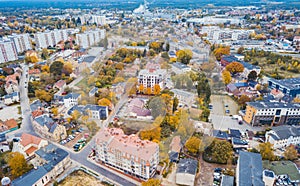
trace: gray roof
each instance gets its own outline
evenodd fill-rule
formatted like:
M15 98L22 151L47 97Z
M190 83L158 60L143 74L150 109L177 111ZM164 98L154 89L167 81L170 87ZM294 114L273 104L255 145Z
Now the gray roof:
M293 90L298 90L300 89L299 84L300 86L300 78L293 78L285 79L277 80L272 78L271 77L268 81L279 85L283 87L286 87L292 90L295 89Z
M194 175L196 175L198 165L198 161L193 159L187 158L185 159L180 159L178 164L176 173L188 173Z
M58 125L58 124L53 121L54 120L47 115L45 114L40 116L39 116L35 118L35 121L42 126L46 125L45 126L49 129L47 130L51 133L53 133Z
M42 177L46 175L48 171L42 166L41 166L36 169L34 169L25 174L18 178L12 181L12 185L15 186L20 186L33 185Z
M43 165L38 167L37 168L30 171L24 175L12 181L12 185L15 186L19 186L34 185L38 180L44 176L49 172L59 163L63 160L69 155L68 152L51 144L49 144L49 145L40 149L35 152L35 154L39 156L47 162Z
M186 65L182 63L176 62L177 63L174 63L171 65L177 68L180 69L191 68Z
M256 153L247 152L243 151L240 151L239 156L239 165L238 169L239 173L239 184L242 186L253 186L251 185L258 186L264 186L264 183L262 179L263 177L262 175L263 173L262 158L260 154Z
M233 186L234 184L234 177L233 176L223 175L222 178L221 182L221 186Z
M260 102L247 102L247 105L249 105L258 109L262 109L267 108L265 109L276 108L283 108L296 109L300 109L300 104L298 103L290 103L274 102L266 102L262 101Z
M53 167L57 165L57 164L63 160L69 155L68 152L62 149L57 147L52 144L50 144L38 150L34 153L43 159L46 160L47 163L42 166L48 171L51 171Z
M213 130L213 137L215 137L221 139L227 140L228 138L228 134L226 132L218 130Z
M64 95L64 99L68 99L73 98L71 99L76 99L81 95L77 93L71 93L67 94L65 97Z
M291 136L295 137L299 137L300 135L300 133L299 128L297 128L293 126L282 125L282 126L273 127L272 130L273 131L275 132L276 136L274 139L280 140L283 139L287 139ZM274 135L271 136L274 137Z
M31 111L33 111L38 110L38 109L43 107L43 106L40 100L37 100L33 102L30 106Z

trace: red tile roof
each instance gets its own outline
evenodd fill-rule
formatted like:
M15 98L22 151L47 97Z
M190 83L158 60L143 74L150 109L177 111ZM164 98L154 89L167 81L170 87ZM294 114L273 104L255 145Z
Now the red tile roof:
M23 133L21 137L21 142L20 142L22 146L26 147L27 145L32 144L39 145L39 143L40 143L42 139L38 137L31 135L27 133Z

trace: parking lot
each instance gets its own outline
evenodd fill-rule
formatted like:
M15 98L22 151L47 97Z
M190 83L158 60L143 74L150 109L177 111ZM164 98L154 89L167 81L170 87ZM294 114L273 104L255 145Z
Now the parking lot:
M230 97L226 95L212 95L211 98L211 102L212 108L211 113L215 115L236 115L238 112L238 106L236 102Z

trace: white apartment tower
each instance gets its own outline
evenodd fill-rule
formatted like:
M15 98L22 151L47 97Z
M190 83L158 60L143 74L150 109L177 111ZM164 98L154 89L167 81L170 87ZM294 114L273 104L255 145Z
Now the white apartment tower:
M17 53L14 43L11 41L0 41L0 63L4 63L9 61L13 61L18 59Z
M30 40L29 34L22 34L18 35L12 35L8 37L14 44L16 48L17 53L22 53L28 50L31 50L32 48Z
M79 34L76 35L76 42L80 47L84 48L88 48L94 45L95 45L103 39L105 38L105 30L103 29L97 29L95 30L87 31L83 33Z
M50 46L52 47L56 45L58 42L62 41L66 41L68 38L68 34L66 29L61 29L63 30L56 30L41 32L35 34L35 38L37 47L40 48L46 48Z

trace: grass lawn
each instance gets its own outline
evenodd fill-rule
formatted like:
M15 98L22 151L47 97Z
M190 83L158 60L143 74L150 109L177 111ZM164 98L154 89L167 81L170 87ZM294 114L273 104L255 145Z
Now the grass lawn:
M274 162L267 161L263 161L263 167L266 169L272 170L277 175L281 175L288 174L292 181L293 180L300 180L300 174L296 166L293 162L289 161L272 161Z
M286 78L299 77L299 75L298 73L294 73L286 70L281 70L279 65L277 63L275 64L268 64L267 61L266 57L261 57L263 58L257 57L253 57L255 58L252 58L250 63L252 64L252 63L257 61L259 63L258 66L260 66L264 72L265 75L270 76L274 73L275 69L276 68L277 68L278 74L281 76Z
M84 78L79 82L74 86L76 86L80 88L81 89L86 90L88 88L89 90L90 86L89 88L87 81L88 81L88 78L86 77Z

